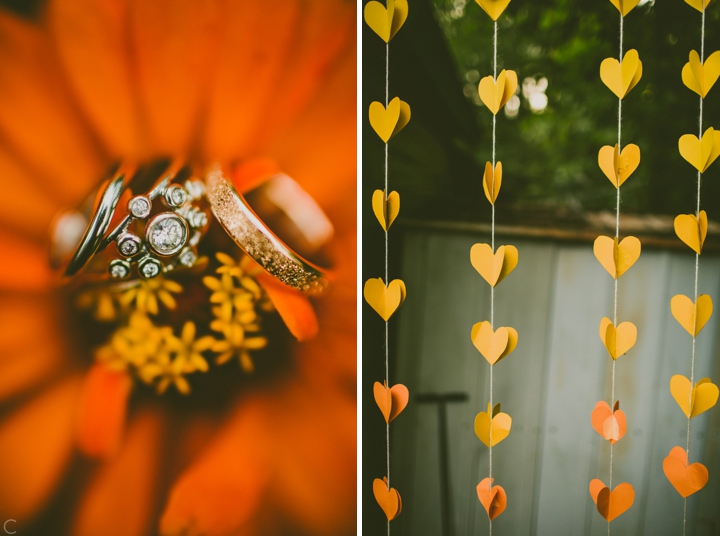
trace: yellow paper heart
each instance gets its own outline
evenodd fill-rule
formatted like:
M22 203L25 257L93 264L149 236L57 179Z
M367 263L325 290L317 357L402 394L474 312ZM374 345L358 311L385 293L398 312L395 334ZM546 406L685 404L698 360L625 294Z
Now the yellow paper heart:
M408 5L407 0L387 0L387 8L377 1L372 0L366 4L364 10L364 18L369 27L382 39L387 43L391 40L404 23L408 15Z
M677 236L696 253L700 254L707 234L708 225L706 212L702 209L698 219L694 214L678 215L674 221L674 228Z
M518 251L516 247L512 246L500 246L494 254L490 245L483 243L478 243L471 246L470 257L471 263L481 276L494 288L499 283L514 270L518 263Z
M624 322L620 324L616 328L609 318L605 317L601 321L599 328L599 335L611 357L614 360L628 352L635 344L637 337L637 328L632 322Z
M689 53L689 62L685 64L682 70L682 79L684 84L690 89L702 97L705 98L712 87L720 76L720 51L717 51L708 57L703 65L697 52L694 50Z
M493 21L497 21L500 16L504 11L510 2L510 0L475 0L478 4L490 17Z
M477 414L474 424L474 430L479 439L488 447L495 446L503 440L509 435L512 423L512 419L509 414L500 412L500 404L496 405L491 418L491 407L489 403L487 412L481 412ZM491 439L491 428L492 430L492 442Z
M679 151L682 157L703 174L720 154L720 131L716 131L711 127L705 131L700 141L695 135L689 134L683 135L679 140Z
M681 375L675 375L671 378L670 385L670 390L673 397L680 407L686 417L691 419L713 407L717 402L720 392L717 386L711 382L710 378L704 378L697 382L691 393L691 383L689 379Z
M684 295L676 295L671 300L671 311L674 317L683 328L692 336L697 336L712 315L713 306L711 296L703 294L698 296L697 304L693 304L692 300L688 297Z
M368 279L364 286L364 297L368 304L387 322L400 305L404 302L406 295L406 288L404 282L398 279L394 280L386 287L382 278Z
M618 153L618 145L613 146L605 146L600 149L598 156L598 163L600 168L613 185L617 188L624 183L627 179L637 168L640 162L640 150L638 146L634 144L630 144L624 147L622 151Z
M600 70L600 75L602 80L605 84L619 99L623 99L637 84L642 76L642 63L639 58L637 50L631 49L624 56L621 63L617 60L613 58L607 58L601 63Z
M502 163L498 161L495 166L494 170L491 162L486 162L485 170L483 178L483 187L486 197L492 205L495 201L499 193L502 181Z
M400 195L395 191L391 192L389 196L385 197L385 190L375 190L372 197L372 207L375 215L382 228L387 232L399 213L400 207Z
M518 83L517 74L511 70L502 70L496 80L491 76L487 76L480 81L478 91L480 97L482 101L495 116L517 90Z
M387 109L380 102L375 101L370 104L369 111L369 120L372 127L381 139L386 143L406 126L410 120L411 114L410 106L405 102L400 100L398 96L389 102Z
M605 236L598 236L594 243L594 253L597 259L613 278L617 279L625 273L638 259L641 253L641 243L636 237L628 236L619 243L616 238L612 238Z
M487 361L492 365L498 362L507 356L516 348L518 340L518 333L514 328L508 327L500 327L494 332L492 326L488 320L474 324L471 331L471 339L474 345Z
M685 0L687 4L688 4L697 10L701 12L715 0Z
M623 17L627 15L634 7L636 7L640 0L610 0L611 3L616 7Z

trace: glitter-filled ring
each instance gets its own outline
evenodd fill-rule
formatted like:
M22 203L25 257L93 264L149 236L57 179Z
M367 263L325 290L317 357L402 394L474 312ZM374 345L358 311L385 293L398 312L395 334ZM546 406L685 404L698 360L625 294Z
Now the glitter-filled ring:
M216 219L238 246L269 273L280 281L293 288L309 294L319 294L328 286L328 270L311 263L284 242L269 228L227 178L219 165L214 165L205 173L206 196ZM332 234L332 225L315 201L291 179L284 175L279 175L271 186L279 186L276 190L285 190L291 198L285 206L293 208L289 211L301 216L296 218L289 214L296 228L306 236L315 236L318 243L324 243ZM269 197L267 191L263 197Z

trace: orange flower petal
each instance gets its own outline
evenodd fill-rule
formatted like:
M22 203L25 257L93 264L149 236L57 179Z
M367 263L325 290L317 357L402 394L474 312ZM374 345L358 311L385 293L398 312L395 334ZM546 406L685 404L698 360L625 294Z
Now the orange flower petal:
M47 6L48 22L62 64L79 104L112 156L141 159L152 153L144 135L139 103L133 87L134 73L131 65L128 20L128 0L101 2L90 0L51 0Z
M261 183L282 171L274 160L266 158L252 158L245 161L232 170L232 182L235 188L240 192L246 192L260 185Z
M52 374L56 374L61 367L67 363L64 359L65 348L59 335L54 304L50 299L43 298L22 296L5 296L0 299L0 381L0 402L16 395L47 379Z
M0 424L0 481L13 484L0 487L0 516L4 519L11 518L26 521L41 507L57 486L72 452L73 438L73 424L72 417L79 385L76 377L59 383L21 408Z
M0 228L0 250L12 252L12 262L6 262L0 263L0 290L13 291L29 291L34 292L47 290L50 286L53 279L49 264L47 251L42 247L19 237Z
M208 536L224 536L235 533L248 522L257 509L267 484L267 468L268 444L261 434L266 421L261 404L249 398L234 414L198 460L183 473L172 488L167 505L161 519L160 533L169 536L190 534Z
M291 333L300 341L311 339L317 335L319 327L314 308L309 299L302 293L280 282L266 272L256 274L257 281L261 285Z
M87 193L104 165L102 155L90 129L83 121L53 56L52 46L46 35L36 27L4 13L0 12L0 120L0 130L4 134L6 143L26 162L32 165L32 170L38 181L50 190L59 203L75 202Z
M77 417L77 440L79 448L88 456L106 458L113 456L119 447L125 425L126 413L129 395L132 387L132 379L123 371L112 371L102 364L95 363L90 369L85 377L79 401Z
M267 110L273 107L272 97L274 88L284 88L289 92L295 81L286 79L287 60L295 44L295 34L301 9L297 0L267 0L263 2L236 1L228 4L223 16L224 25L220 33L221 41L216 75L207 99L208 104L206 130L203 140L203 153L207 160L228 160L249 157L248 150L255 140L259 127L265 120ZM269 25L259 24L259 21L267 21ZM263 32L271 28L270 34Z
M146 413L133 420L121 449L116 457L102 465L82 497L72 534L76 536L121 536L150 534L154 530L152 516L155 510L155 496L157 487L161 421L160 415L153 413Z
M176 0L134 0L131 5L130 24L133 36L133 47L136 55L137 77L146 125L155 151L168 154L185 154L189 152L199 125L201 108L205 103L204 98L211 81L215 62L218 35L221 24L221 3L216 1Z

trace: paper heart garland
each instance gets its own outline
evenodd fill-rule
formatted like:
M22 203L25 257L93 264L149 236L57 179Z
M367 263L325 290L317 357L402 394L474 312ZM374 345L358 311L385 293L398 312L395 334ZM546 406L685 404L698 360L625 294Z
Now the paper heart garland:
M478 92L482 101L495 116L517 90L518 83L517 74L511 70L502 70L496 80L491 76L487 76L480 81Z
M623 411L619 409L619 402L616 402L614 412L607 403L603 401L599 401L592 412L591 417L591 422L594 429L598 433L612 444L616 443L625 435L627 428L626 416Z
M703 65L698 54L694 49L689 53L689 62L685 64L682 70L682 78L683 82L688 88L702 97L705 98L712 87L720 76L720 51L716 51L707 58Z
M491 162L486 162L485 172L483 178L483 187L486 197L492 205L494 204L499 193L502 182L502 163L498 161L494 169Z
M394 280L386 287L382 278L368 279L364 286L364 297L368 304L387 322L400 305L404 302L406 295L406 288L404 282L398 279Z
M391 521L398 517L402 510L402 501L399 492L393 488L388 488L387 477L383 477L383 479L374 478L373 485L373 491L376 501L384 512L388 521Z
M720 131L715 131L711 126L705 132L700 140L694 134L687 134L680 137L678 146L681 156L703 174L720 154Z
M684 329L692 336L697 336L712 315L713 307L712 300L709 295L702 294L698 296L697 303L693 304L692 300L688 297L684 295L676 295L671 300L671 311L673 316Z
M697 10L701 12L714 1L712 0L685 0L687 4L688 4Z
M495 479L485 478L476 487L477 494L480 501L487 513L489 520L493 520L505 510L507 505L507 496L505 490L500 486L491 486Z
M616 7L623 17L627 15L634 7L636 7L640 0L610 0L611 3Z
M384 190L375 190L372 197L372 207L375 215L383 230L388 231L394 221L399 213L400 207L400 197L397 191L392 192L386 197Z
M689 379L681 375L674 375L670 381L670 390L673 397L686 417L689 419L693 418L712 408L717 402L720 391L716 385L712 383L709 378L704 378L698 381L691 393L691 384Z
M706 467L698 462L688 465L687 453L681 446L675 446L671 450L667 457L663 460L663 470L667 478L682 497L686 498L703 488L707 484L709 475Z
M389 389L385 383L375 382L373 388L374 398L387 424L391 422L404 410L408 403L409 397L409 390L403 384L397 384Z
M493 365L511 353L517 345L518 337L517 331L511 327L500 327L494 332L492 326L488 320L474 324L471 331L471 339L474 345L490 364Z
M598 163L600 168L613 185L617 188L624 183L627 179L637 168L640 162L640 150L638 146L634 144L629 144L623 148L622 152L618 152L618 145L613 146L605 146L601 148L598 154Z
M708 227L707 214L703 209L697 218L694 214L682 215L678 215L674 221L674 227L677 237L697 253L700 254L707 234Z
M364 17L365 21L368 25L384 42L388 43L394 36L404 23L408 15L408 5L407 0L387 0L387 8L377 1L374 0L367 3L364 9Z
M590 494L597 507L598 512L609 522L612 521L630 508L634 501L634 489L632 485L628 483L622 483L616 486L612 493L600 479L593 479L590 483L589 488Z
M500 404L497 404L492 410L492 418L491 415L491 406L488 404L487 412L481 412L477 414L474 423L474 429L477 436L487 447L495 446L503 440L509 435L512 423L512 419L509 414L500 412ZM492 428L492 442L489 436Z
M370 104L369 111L369 120L372 127L381 139L386 143L407 125L411 117L410 105L396 97L388 103L387 110L381 102L375 101Z
M635 237L629 236L618 243L617 238L612 238L605 236L598 236L595 241L593 250L597 259L613 278L617 279L625 273L638 259L641 253L641 242Z
M626 53L621 62L613 58L607 58L601 63L600 70L600 75L602 80L605 84L619 99L623 99L637 84L640 80L642 76L642 63L639 58L638 50L632 49Z
M517 248L513 246L501 245L493 255L491 245L483 243L478 243L471 246L470 256L471 264L482 277L493 287L500 283L503 279L513 271L517 265L519 256Z
M629 351L635 344L637 337L637 328L632 322L624 322L615 327L611 320L604 316L600 323L599 332L600 337L613 360L615 360Z

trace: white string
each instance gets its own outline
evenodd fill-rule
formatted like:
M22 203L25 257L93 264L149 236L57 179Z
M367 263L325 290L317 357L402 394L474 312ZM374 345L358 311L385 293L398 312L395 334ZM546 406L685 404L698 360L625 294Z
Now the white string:
M697 315L695 313L693 321L693 330L691 360L690 390L689 397L689 407L692 407L692 388L694 385L694 372L696 349L696 338L695 333L696 329ZM697 307L699 280L699 255L696 251L695 264L694 299L695 307ZM701 26L701 41L700 64L704 63L705 16L705 7L703 4ZM699 218L700 212L701 190L702 173L698 170L697 177L696 210L696 217ZM701 94L699 101L699 116L698 139L702 139L703 119L703 98ZM686 440L686 452L687 460L689 463L690 455L691 420L688 416ZM687 498L684 498L683 531L683 536L686 534L687 516Z
M387 320L385 323L385 386L389 389L389 325ZM385 109L389 104L389 43L386 43L385 82ZM389 423L386 423L386 460L387 488L390 489L390 450ZM388 142L385 142L384 161L384 200L387 204L388 188ZM389 269L388 265L389 237L387 228L385 230L385 282L386 288L389 284ZM387 522L387 535L390 536L390 519ZM387 227L387 220L385 226Z

